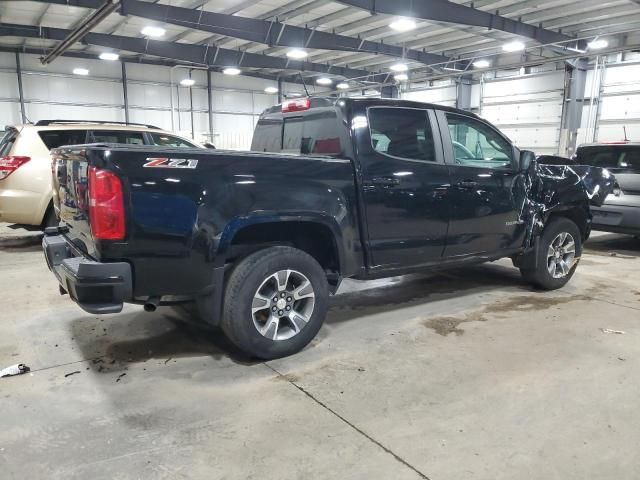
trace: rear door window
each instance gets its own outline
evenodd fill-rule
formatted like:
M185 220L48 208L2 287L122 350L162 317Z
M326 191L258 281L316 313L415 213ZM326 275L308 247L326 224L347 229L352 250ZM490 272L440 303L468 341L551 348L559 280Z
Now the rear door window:
M435 162L436 160L433 136L426 110L403 108L373 108L368 110L369 125L372 144L373 149L380 153L399 158Z
M258 124L252 145L252 150L263 151L269 151L308 155L318 155L339 156L343 153L340 135L340 125L335 111L315 111L299 117L289 117L284 119L281 131L279 122L261 120Z
M153 145L162 146L172 147L187 148L199 148L194 144L186 141L178 137L166 134L160 133L150 133L149 136Z
M78 145L87 143L87 130L43 130L38 132L38 134L48 150L67 145Z
M115 130L111 131L107 130L95 130L91 132L91 143L108 143L132 145L144 145L144 137L142 132L120 131Z
M18 135L18 131L14 128L8 128L4 133L0 141L0 157L8 156L10 152Z

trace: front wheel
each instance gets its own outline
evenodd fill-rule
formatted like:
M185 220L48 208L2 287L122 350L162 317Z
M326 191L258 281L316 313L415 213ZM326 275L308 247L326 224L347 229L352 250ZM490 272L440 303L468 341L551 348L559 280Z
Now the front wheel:
M540 238L538 257L535 268L531 269L521 269L521 273L526 280L535 285L546 290L553 290L563 287L574 274L582 252L581 234L576 224L568 218L558 218L551 221L544 230Z
M313 339L321 327L327 312L329 292L325 272L315 259L306 253L297 249L283 246L264 249L249 255L234 268L226 284L223 315L221 326L229 340L246 354L265 360L287 356L300 351Z

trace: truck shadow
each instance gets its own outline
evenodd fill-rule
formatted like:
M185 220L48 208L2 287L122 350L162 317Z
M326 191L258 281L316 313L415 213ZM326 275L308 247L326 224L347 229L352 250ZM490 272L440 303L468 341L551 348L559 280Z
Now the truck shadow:
M251 365L259 362L246 357L235 349L218 330L209 330L187 322L186 314L170 308L161 308L152 314L139 311L130 312L104 317L81 317L71 322L71 336L82 352L84 358L91 359L90 366L95 372L102 373L126 370L128 364L152 361L169 363L181 357L208 357L218 360L228 359L237 364ZM346 281L336 296L332 297L326 323L333 324L415 305L456 298L465 295L476 294L502 287L519 290L532 290L521 279L518 270L490 264L438 273L409 275L374 281Z
M589 240L585 243L584 249L586 253L597 255L612 256L623 258L635 258L640 257L640 238L635 238L631 235L615 234L597 234L591 236Z

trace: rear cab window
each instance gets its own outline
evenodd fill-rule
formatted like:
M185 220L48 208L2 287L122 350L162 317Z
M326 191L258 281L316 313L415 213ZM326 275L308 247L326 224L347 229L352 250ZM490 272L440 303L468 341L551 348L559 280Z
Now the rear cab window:
M302 116L289 116L277 118L261 118L256 126L251 150L255 151L312 155L342 156L343 152L340 127L336 111L332 109L318 110L309 112Z

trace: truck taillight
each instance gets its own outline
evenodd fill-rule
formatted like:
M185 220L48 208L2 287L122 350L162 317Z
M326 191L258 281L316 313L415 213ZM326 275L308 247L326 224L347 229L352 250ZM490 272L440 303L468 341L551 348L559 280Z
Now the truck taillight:
M88 187L89 215L92 235L95 239L106 240L122 240L125 236L125 223L124 200L121 180L116 175L109 171L91 167L89 171Z
M0 159L0 180L7 178L10 174L26 163L32 159L27 156L5 156Z

